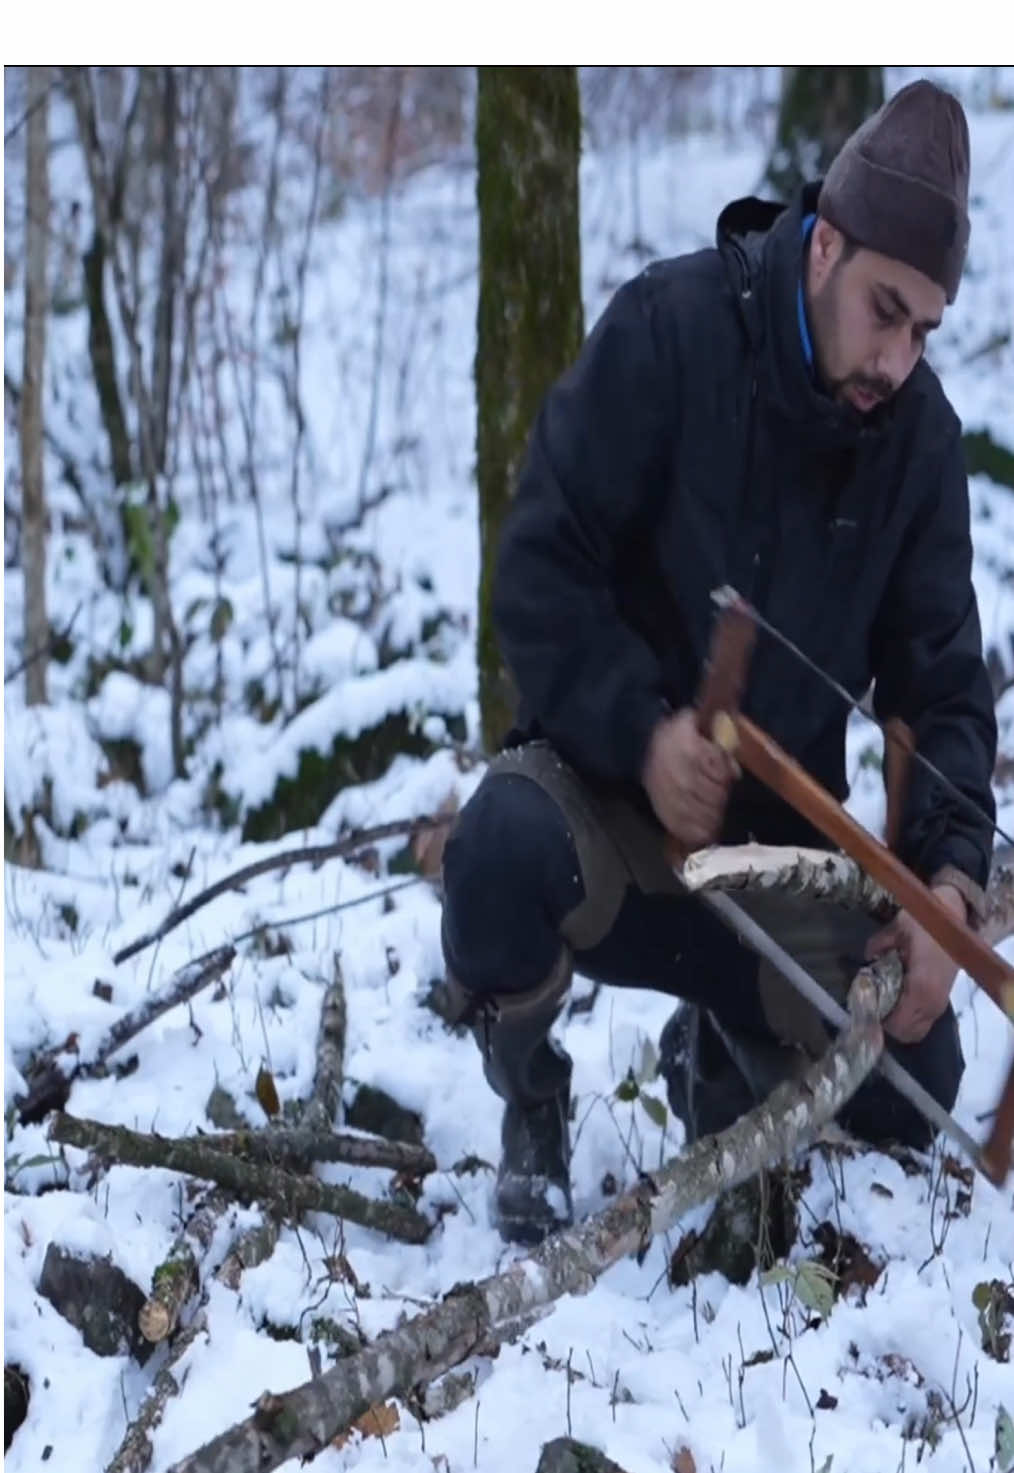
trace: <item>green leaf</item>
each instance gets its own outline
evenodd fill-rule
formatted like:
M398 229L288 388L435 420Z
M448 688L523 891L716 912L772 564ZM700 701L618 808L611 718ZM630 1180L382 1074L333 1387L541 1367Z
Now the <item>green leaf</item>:
M226 597L219 597L216 601L210 623L210 632L212 640L217 643L223 639L233 620L234 613L232 603Z
M1002 1403L998 1409L995 1427L995 1451L998 1473L1008 1473L1014 1466L1014 1421Z
M801 1303L824 1319L829 1317L833 1309L835 1276L823 1263L817 1260L805 1260L797 1265L794 1287L795 1292Z
M631 1103L637 1099L640 1093L638 1083L629 1070L627 1075L616 1088L615 1097L625 1103Z
M648 1036L643 1041L640 1068L637 1076L640 1083L644 1083L654 1079L658 1072L658 1056L654 1044Z
M991 1306L993 1298L993 1287L990 1281L980 1281L974 1287L971 1297L973 1305L981 1314Z
M646 1113L654 1124L660 1129L664 1130L666 1126L668 1115L667 1107L662 1101L655 1097L641 1092L638 1097Z
M760 1277L761 1284L766 1287L794 1280L795 1276L794 1271L786 1265L775 1265L762 1273Z
M15 1175L23 1170L58 1164L56 1156L49 1154L33 1156L23 1160L19 1159L13 1173Z

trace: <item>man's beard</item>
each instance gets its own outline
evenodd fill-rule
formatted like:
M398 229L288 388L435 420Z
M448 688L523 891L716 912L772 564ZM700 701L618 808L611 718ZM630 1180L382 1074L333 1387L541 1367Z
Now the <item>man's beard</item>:
M850 388L860 391L877 401L870 409L877 408L893 396L897 387L884 375L870 375L858 370L836 378L828 372L819 350L820 340L832 344L839 340L838 321L840 313L839 295L841 262L839 261L822 289L812 296L809 306L814 334L818 346L817 369L825 392L838 403L850 403L847 392Z
M832 381L828 386L830 394L838 401L847 400L847 389L853 388L865 393L877 401L875 407L890 399L896 391L890 380L882 376L872 376L857 372L848 375L844 378Z

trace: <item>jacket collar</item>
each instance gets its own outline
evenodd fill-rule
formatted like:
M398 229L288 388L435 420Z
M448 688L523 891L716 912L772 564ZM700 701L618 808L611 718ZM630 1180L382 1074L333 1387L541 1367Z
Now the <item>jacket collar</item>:
M748 197L727 205L718 219L717 240L756 360L759 393L769 409L790 430L795 440L813 449L848 450L870 443L885 433L893 420L893 402L864 417L850 405L837 403L820 388L807 362L799 328L799 293L808 242L804 238L803 219L815 210L820 182L805 186L788 207Z

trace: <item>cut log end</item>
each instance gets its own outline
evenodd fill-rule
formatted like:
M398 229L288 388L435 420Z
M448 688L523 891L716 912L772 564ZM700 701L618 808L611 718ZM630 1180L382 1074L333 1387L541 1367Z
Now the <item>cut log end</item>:
M150 1299L142 1306L138 1316L138 1324L142 1334L150 1343L158 1343L167 1338L172 1328L172 1320L168 1308L158 1300Z

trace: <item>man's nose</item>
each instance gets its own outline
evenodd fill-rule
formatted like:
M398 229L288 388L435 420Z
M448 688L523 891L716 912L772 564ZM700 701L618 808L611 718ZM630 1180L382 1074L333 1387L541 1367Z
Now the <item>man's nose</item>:
M893 391L897 390L911 372L918 358L918 353L906 330L893 336L889 344L884 345L878 357L876 369L878 376L890 382Z

